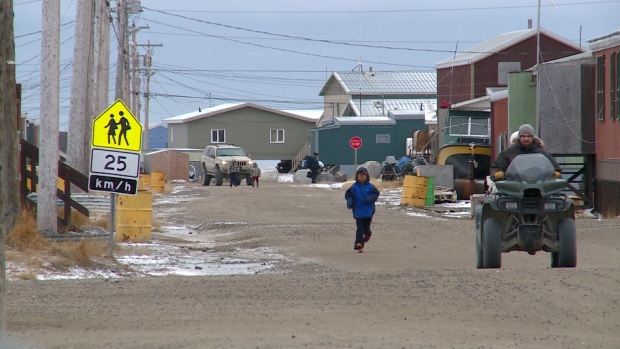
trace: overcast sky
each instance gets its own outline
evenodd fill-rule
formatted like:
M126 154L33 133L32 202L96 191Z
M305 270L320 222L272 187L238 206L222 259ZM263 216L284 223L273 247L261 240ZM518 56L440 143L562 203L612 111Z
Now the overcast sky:
M352 71L360 64L365 72L371 67L376 71L433 70L436 63L470 47L503 33L527 28L528 18L537 24L537 0L418 1L334 0L295 1L291 0L232 0L228 1L194 0L176 1L142 0L143 12L131 17L130 23L150 28L139 30L138 44L163 44L154 49L152 68L156 73L151 77L150 123L155 123L169 117L228 102L251 102L277 109L322 109L322 98L317 95L332 71ZM541 26L548 30L587 48L587 40L619 30L620 0L541 0ZM40 105L41 0L14 0L14 12L17 82L23 84L22 109L29 119L38 120ZM60 120L61 130L66 130L68 121L76 0L61 0L61 81ZM111 28L111 66L110 97L114 97L114 76L116 61L115 30Z

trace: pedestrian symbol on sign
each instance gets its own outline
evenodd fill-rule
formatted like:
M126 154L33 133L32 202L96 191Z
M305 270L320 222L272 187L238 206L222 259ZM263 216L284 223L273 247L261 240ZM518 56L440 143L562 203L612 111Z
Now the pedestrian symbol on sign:
M108 133L108 144L116 144L120 146L123 139L128 147L129 143L127 137L127 131L131 129L130 123L129 123L128 119L124 117L124 112L120 110L119 115L121 118L117 123L114 114L110 114L110 120L104 128L109 128ZM118 136L118 143L116 137L116 131L120 124L120 132Z
M94 120L93 125L93 147L110 148L131 151L140 151L141 147L142 127L120 99L113 104Z

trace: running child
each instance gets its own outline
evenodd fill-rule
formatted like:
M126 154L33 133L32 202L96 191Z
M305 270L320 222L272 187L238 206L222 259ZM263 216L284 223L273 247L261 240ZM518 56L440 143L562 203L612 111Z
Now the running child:
M356 220L356 235L355 240L354 249L361 253L365 244L370 238L372 234L370 227L371 227L372 218L375 212L375 204L380 194L379 190L370 182L370 177L367 169L361 166L356 173L356 181L345 193L345 198L347 202L347 208L352 209L354 219Z

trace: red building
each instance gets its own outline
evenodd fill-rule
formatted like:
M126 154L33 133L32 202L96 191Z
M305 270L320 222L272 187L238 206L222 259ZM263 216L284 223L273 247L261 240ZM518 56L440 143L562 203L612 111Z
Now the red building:
M595 199L597 211L607 217L615 217L620 215L620 30L606 35L592 39L588 41L592 54L596 61L596 140L595 183Z
M436 64L437 74L437 104L447 102L451 105L460 102L484 96L488 87L506 87L508 83L507 75L511 72L523 71L536 65L537 39L537 28L505 33L479 44ZM582 52L574 43L541 28L540 35L541 63L572 55Z

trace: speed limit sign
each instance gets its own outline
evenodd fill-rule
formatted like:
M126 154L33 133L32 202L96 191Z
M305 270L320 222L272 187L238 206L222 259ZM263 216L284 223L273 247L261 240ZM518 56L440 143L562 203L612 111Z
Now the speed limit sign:
M99 191L118 194L136 195L137 191L140 166L140 153L120 151L98 148L92 148L91 155L91 162L89 180L89 190L94 191Z
M140 161L140 153L126 152L97 148L93 148L91 154L91 165L90 172L92 173L133 178L137 178L139 175Z

